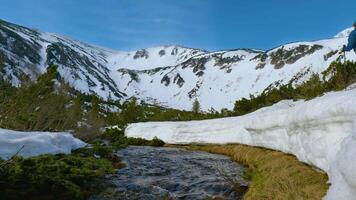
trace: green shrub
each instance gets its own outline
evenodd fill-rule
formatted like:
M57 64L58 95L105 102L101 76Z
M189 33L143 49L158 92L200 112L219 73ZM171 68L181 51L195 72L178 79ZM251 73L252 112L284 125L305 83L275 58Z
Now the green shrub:
M115 170L111 162L105 159L99 159L92 157L83 157L78 154L68 155L59 154L57 155L43 155L26 159L19 157L15 157L6 165L0 168L0 187L2 191L0 195L1 199L19 199L23 198L36 199L85 199L90 194L94 192L96 188L90 188L88 183L93 181L97 178L107 174L114 173Z
M164 146L165 144L163 141L156 137L155 137L149 142L149 146L160 147Z
M113 150L111 147L105 145L98 141L94 141L92 145L88 147L78 149L74 151L75 154L79 154L82 156L88 157L99 156L105 158L114 151Z
M123 134L125 133L119 129L107 129L102 135L102 139L104 139L109 140L114 148L124 148L130 145L139 146L150 146L161 147L165 145L165 143L161 140L155 137L155 138L151 140L147 140L140 138L133 138L127 137Z
M308 100L314 98L323 94L327 91L326 88L326 83L320 79L319 75L315 74L313 74L310 79L302 84L296 88L295 89L294 91L296 91L295 95L292 97L296 97L298 99L306 99Z
M346 63L333 62L328 69L324 72L323 73L324 79L326 79L327 84L327 88L329 91L332 90L341 90L352 84L356 82L356 63L354 62L347 61Z

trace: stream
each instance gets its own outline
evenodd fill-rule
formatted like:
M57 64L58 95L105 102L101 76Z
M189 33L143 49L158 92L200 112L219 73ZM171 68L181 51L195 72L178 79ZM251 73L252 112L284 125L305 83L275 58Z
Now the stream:
M89 199L94 200L129 199L159 200L180 199L241 199L243 190L247 188L247 182L240 178L244 168L237 163L231 161L229 157L197 151L191 151L179 148L160 148L131 146L118 152L119 157L127 164L127 167L120 169L117 174L106 178L110 182L110 186L99 194ZM236 187L243 188L240 192L236 192Z

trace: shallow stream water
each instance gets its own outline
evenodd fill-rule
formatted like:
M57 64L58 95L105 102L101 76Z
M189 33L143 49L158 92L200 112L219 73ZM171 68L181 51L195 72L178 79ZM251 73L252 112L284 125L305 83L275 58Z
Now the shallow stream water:
M105 200L114 199L141 199L145 200L188 199L240 199L243 192L236 192L236 184L244 186L248 184L240 177L243 169L240 165L232 161L228 157L197 151L193 151L177 148L165 148L143 147L132 146L118 152L119 157L127 164L127 168L121 168L115 176L106 177L110 183L110 187L98 195L91 198L92 200L101 199Z

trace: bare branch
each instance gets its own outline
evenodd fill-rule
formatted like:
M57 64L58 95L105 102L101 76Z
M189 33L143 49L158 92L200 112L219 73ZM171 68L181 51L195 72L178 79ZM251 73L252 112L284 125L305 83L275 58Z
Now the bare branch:
M22 147L16 151L16 153L12 156L11 157L11 158L7 160L0 164L0 169L1 169L10 164L11 164L14 158L14 157L18 156L18 154L22 151L25 146L26 145L22 145Z

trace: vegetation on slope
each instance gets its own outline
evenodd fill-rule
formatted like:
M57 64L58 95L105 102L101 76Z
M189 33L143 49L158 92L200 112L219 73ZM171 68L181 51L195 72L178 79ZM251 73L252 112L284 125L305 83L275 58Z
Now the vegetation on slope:
M235 102L235 104L232 115L243 115L254 111L258 109L263 107L270 106L282 100L290 99L295 100L304 99L308 100L322 95L327 92L340 90L344 89L351 84L356 82L356 63L352 62L347 62L343 64L338 62L333 62L327 70L323 72L321 76L317 74L313 74L310 79L297 86L293 85L295 80L290 81L288 84L279 86L278 88L269 88L267 89L259 95L255 96L251 95L249 99L243 98Z
M63 81L57 71L57 66L53 65L47 68L47 72L41 75L35 82L31 82L18 88L12 86L4 80L0 81L0 127L14 130L25 131L73 131L76 136L86 141L90 141L100 137L103 127L115 125L123 129L130 123L149 121L159 121L168 120L175 121L199 119L215 118L219 116L218 112L207 113L183 111L145 104L144 102L138 102L136 98L131 98L131 100L121 103L117 101L107 100L106 101L95 95L84 94L76 91Z
M243 175L250 180L248 189L243 198L245 200L285 200L287 199L302 200L306 199L311 200L320 200L325 196L328 188L327 179L328 181L327 175L297 160L295 156L263 148L234 144L229 145L221 145L189 146L193 150L201 150L213 153L221 154L229 156L235 161L248 167L249 171Z
M99 110L98 106L100 99L93 95L86 95L75 91L61 79L57 71L57 66L55 65L48 67L47 72L39 77L36 82L16 88L3 81L0 85L0 99L0 127L14 130L27 131L63 131L72 130L78 135L86 133L86 136L93 135L105 124L105 119L100 116L101 113L105 113L104 110Z

